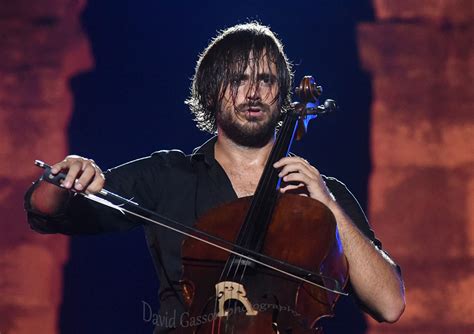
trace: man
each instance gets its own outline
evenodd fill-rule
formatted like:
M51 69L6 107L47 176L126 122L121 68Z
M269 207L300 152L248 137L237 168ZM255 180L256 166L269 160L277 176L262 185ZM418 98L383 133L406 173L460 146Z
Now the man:
M104 187L163 215L190 226L208 210L222 204L254 193L273 144L275 132L282 114L290 105L290 88L292 84L291 66L284 53L282 44L267 27L254 23L233 26L220 33L205 50L198 61L188 104L200 129L218 134L188 156L177 150L155 152L149 157L136 160L103 173L93 160L71 155L52 166L52 174L67 173L62 189L38 180L27 192L25 203L32 228L41 233L87 234L130 229L142 223L137 220L89 202L80 196L73 196L68 189L74 188L77 192L97 193ZM327 206L335 216L338 230L349 265L350 285L363 308L379 321L394 322L400 317L404 309L404 290L398 267L380 248L380 243L373 235L357 202L343 184L335 179L321 176L316 168L301 158L292 156L283 158L274 164L282 180L281 193L293 192L318 200ZM183 313L184 309L179 282L182 273L180 252L182 237L172 232L153 225L144 225L147 242L160 277L160 315ZM167 324L158 325L157 331L166 330Z

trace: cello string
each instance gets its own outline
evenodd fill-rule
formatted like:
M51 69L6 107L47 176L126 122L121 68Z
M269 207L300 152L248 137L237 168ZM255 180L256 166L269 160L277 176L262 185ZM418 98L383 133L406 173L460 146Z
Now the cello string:
M264 176L263 174L261 183L267 186L256 194L248 213L247 217L253 217L253 223L256 224L258 223L255 212L259 202L266 198L275 197L278 195L275 187L271 181L273 178L277 178L276 171L272 165L270 171L266 165ZM278 138L268 160L267 164L272 163L280 156L284 156L281 151L284 146L287 139L289 138ZM249 244L249 242L245 243L246 248L254 248L262 243L263 233L266 230L269 223L264 217L260 225L266 224L258 229L253 228L253 233L258 233L256 244L254 245ZM249 263L243 263L242 259L240 259L234 272L233 279L235 280L242 264L243 267L238 281L243 282ZM288 130L294 124L286 114L284 119L280 134L289 136L291 134ZM248 223L245 228L243 239L251 240L252 236L249 230L250 228ZM276 200L271 205L273 210ZM235 260L231 262L234 264ZM267 219L271 219L268 216Z
M264 198L277 195L276 191L270 183L271 188L268 186L263 188L263 190L257 193L256 197L253 199L245 220L242 233L239 233L240 237L240 245L244 244L248 248L253 246L248 243L244 243L243 241L248 240L249 242L252 235L250 229L251 227L249 221L251 218L256 216L255 212L257 207L261 206L257 205ZM249 263L242 261L242 258L238 259L234 256L232 256L227 271L225 268L221 274L221 280L225 271L226 277L230 277L230 272L232 267L236 267L232 276L234 280L239 272L240 267L243 266L239 281L242 282L246 272ZM273 154L269 157L268 162L277 159L273 156L277 156L281 155L281 146L283 145L283 141L279 141L277 140L275 148L272 152ZM262 184L269 184L268 179L276 178L275 171L272 166L269 172L264 173L261 180ZM287 128L291 126L291 122L284 122L280 133L286 133ZM254 222L255 224L255 218L253 218ZM254 233L256 232L254 228Z
M269 181L276 177L277 172L271 165L269 170L267 165L266 167L260 184L267 185L259 192L257 192L257 196L252 200L251 205L244 221L244 225L239 232L239 237L237 239L238 245L245 245L247 249L253 246L249 243L252 236L251 232L262 234L262 230L266 228L262 226L259 231L254 226L250 226L250 222L254 221L255 222L257 204L270 196L277 196L273 185ZM231 276L233 281L243 282L249 262L244 262L243 258L232 255L227 260L225 266L221 272L219 281L227 282ZM284 139L278 138L267 162L267 164L274 162L282 154L281 150L286 140ZM288 130L292 125L287 113L285 116L280 134L289 136L290 134ZM233 303L234 314L236 314L237 303ZM234 298L234 290L231 290L231 298ZM215 310L217 307L217 298L215 301ZM227 279L223 281L223 277L227 277ZM261 244L258 240L256 244ZM271 206L275 206L273 202ZM262 239L261 235L258 239ZM234 274L230 274L232 270ZM235 279L240 276L238 280Z
M277 170L273 167L273 163L280 157L287 156L288 152L282 152L282 149L286 146L284 141L288 140L291 142L294 134L294 130L290 138L279 140L275 143L275 150L271 152L273 153L268 159L272 164L271 168L267 173L263 175L263 181L266 186L260 194L260 200L267 198L274 198L271 203L270 216L264 217L262 222L259 224L265 224L264 226L260 226L257 237L256 244L254 245L244 244L248 248L253 247L263 247L263 239L266 232L271 221L266 221L266 219L271 220L270 218L273 212L277 202L278 191L277 189L279 182L278 180L274 185L271 179L279 179ZM296 124L292 124L287 115L286 116L280 133L283 134L290 135L288 130L293 125L296 129ZM240 282L243 282L248 266L247 264L244 264L240 277ZM255 207L251 207L251 214L255 213ZM254 219L254 223L258 223L258 220ZM248 235L247 239L251 238L251 235ZM258 198L256 202L258 204ZM237 269L235 273L237 275Z
M285 138L278 138L273 151L268 160L267 164L272 164L269 171L266 167L262 182L265 186L262 191L257 193L256 197L252 203L253 204L249 211L249 217L255 217L255 213L258 202L266 198L276 197L278 194L275 185L273 185L272 179L277 178L277 170L273 168L273 162L283 155L281 151L284 146ZM260 226L260 230L254 231L252 232L260 234L255 245L250 245L249 243L245 243L246 248L254 247L261 244L263 236L263 232L267 230L267 226ZM291 127L292 123L286 115L280 134L284 134L289 135L288 129ZM244 263L240 276L239 281L243 282L249 263ZM270 215L272 214L276 203L276 198L271 205ZM247 235L247 241L253 236L248 231L248 226L245 232ZM270 222L265 220L271 218L267 217L260 224L268 225ZM254 218L253 220L254 224L260 223ZM235 270L234 277L238 274L238 269ZM238 267L240 267L241 261L239 261Z
M242 239L250 241L252 235L249 230L248 217L256 217L255 216L256 207L260 207L261 206L256 204L267 198L274 197L278 195L270 180L277 177L277 172L271 165L269 171L266 165L265 172L262 176L261 184L267 185L262 190L257 192L253 200L245 221L243 235ZM270 162L274 162L278 157L283 155L281 151L285 144L285 142L288 138L279 138L276 141L274 149L272 150L267 162L267 166ZM294 133L289 132L290 128L295 125L289 115L289 111L288 110L284 117L282 127L280 130L280 135L292 136ZM260 230L253 230L254 233L260 233L259 239L257 241L258 245L262 242L263 234L262 228L266 230L265 226L262 226ZM240 281L243 282L247 267L247 263L241 265L244 267L240 276ZM235 278L238 274L242 261L240 260L234 273L233 278ZM249 245L247 241L245 245L247 249L255 245ZM268 225L269 221L264 221L262 224ZM272 212L276 201L276 199L272 205ZM235 259L234 257L231 266L234 265ZM255 224L258 222L253 219Z

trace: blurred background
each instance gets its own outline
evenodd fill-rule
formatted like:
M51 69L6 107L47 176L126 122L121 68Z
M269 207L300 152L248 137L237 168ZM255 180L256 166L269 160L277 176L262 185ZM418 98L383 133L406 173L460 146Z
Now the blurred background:
M339 113L312 121L308 135L292 149L306 158L324 174L341 179L359 200L384 247L402 267L407 291L407 309L398 323L385 326L365 317L350 298L340 298L334 319L325 321L327 333L472 333L474 273L474 127L472 81L474 73L473 36L473 11L472 0L404 1L377 0L345 1L318 0L304 3L241 1L234 3L206 1L184 3L153 0L16 0L0 0L0 287L0 333L151 333L154 325L143 317L143 304L157 308L157 280L142 230L97 236L40 235L29 230L22 205L23 193L42 172L33 165L35 158L54 163L73 153L94 159L103 170L162 149L178 148L188 153L210 136L197 130L185 103L197 57L218 30L254 19L270 27L280 36L295 67L295 81L310 73L324 88L322 99L334 98L340 106Z

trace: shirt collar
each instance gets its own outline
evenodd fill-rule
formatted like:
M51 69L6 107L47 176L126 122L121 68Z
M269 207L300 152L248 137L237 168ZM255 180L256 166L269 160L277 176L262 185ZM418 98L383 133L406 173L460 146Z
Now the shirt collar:
M214 152L214 147L217 140L217 136L213 136L200 146L195 148L192 153L191 156L191 161L195 162L198 161L202 161L202 160L206 163L207 167L212 165L216 162Z

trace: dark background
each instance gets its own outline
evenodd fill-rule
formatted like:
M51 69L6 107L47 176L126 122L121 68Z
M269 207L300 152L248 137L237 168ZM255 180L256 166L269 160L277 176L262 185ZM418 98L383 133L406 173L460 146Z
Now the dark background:
M369 1L309 1L304 3L241 1L236 2L206 1L165 3L157 0L90 0L81 19L91 44L97 66L91 71L74 77L70 82L75 101L75 108L70 127L70 152L92 158L104 169L149 154L155 150L177 148L189 152L210 136L195 128L190 114L183 102L187 96L197 56L220 29L251 20L257 20L271 27L283 41L288 55L295 65L296 82L305 74L312 74L324 88L322 99L334 98L340 106L340 113L312 121L307 137L293 146L293 151L304 156L324 174L337 177L347 185L365 208L367 199L367 183L370 170L369 143L369 113L371 98L370 78L361 70L358 61L355 30L358 22L373 20L373 14ZM70 259L65 269L64 295L60 324L62 333L152 333L153 324L143 320L142 301L156 308L158 283L142 230L138 229L127 233L72 238ZM365 333L365 321L350 299L340 299L336 319L327 322L326 333Z

